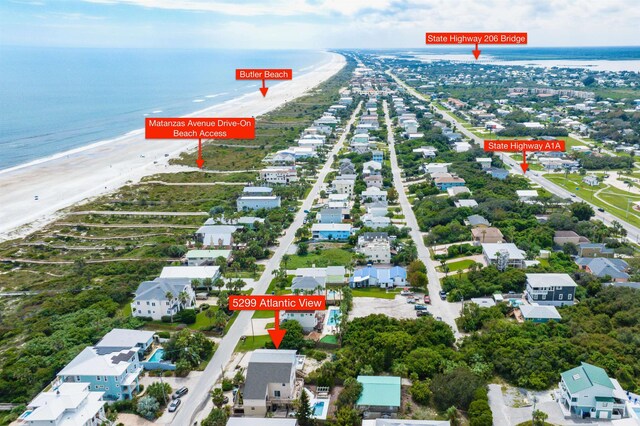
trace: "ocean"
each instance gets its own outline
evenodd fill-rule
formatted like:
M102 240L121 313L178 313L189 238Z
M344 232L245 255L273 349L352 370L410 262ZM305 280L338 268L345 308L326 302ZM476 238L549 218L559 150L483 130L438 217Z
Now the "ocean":
M110 139L144 127L144 117L168 117L185 115L240 96L259 89L262 81L235 81L235 68L292 68L294 77L311 70L325 59L325 53L320 51L280 50L276 51L256 50L170 49L99 49L0 47L0 169L9 168L97 142ZM280 81L266 81L267 87Z

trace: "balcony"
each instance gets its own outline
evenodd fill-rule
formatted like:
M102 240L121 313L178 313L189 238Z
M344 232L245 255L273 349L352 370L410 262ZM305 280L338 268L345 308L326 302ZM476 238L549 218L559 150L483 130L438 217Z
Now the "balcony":
M267 397L267 404L277 405L282 404L286 405L290 404L299 399L301 393L304 386L304 379L296 379L294 384L294 388L292 394L290 398L283 398Z

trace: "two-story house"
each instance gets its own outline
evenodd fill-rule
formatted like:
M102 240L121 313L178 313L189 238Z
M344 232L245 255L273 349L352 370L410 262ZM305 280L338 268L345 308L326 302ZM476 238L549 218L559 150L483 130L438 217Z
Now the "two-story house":
M295 350L279 350L259 349L252 353L248 364L245 383L239 393L242 397L242 406L236 401L235 411L243 410L245 416L254 417L264 417L269 412L281 407L292 407L297 402L304 383L302 379L296 379L296 366L297 362Z
M137 288L132 304L131 302L132 314L135 317L147 317L156 320L161 320L163 316L171 316L176 314L184 308L194 307L196 295L191 285L191 278L156 278L155 280L142 282Z
M90 383L62 383L54 388L40 392L27 406L27 411L22 415L20 424L31 426L65 426L69 425L98 426L111 423L106 418L104 407L106 402L103 398L104 392L94 391L89 391Z
M351 224L333 223L329 223L327 224L323 223L317 224L317 223L312 225L311 229L312 235L312 239L317 240L347 240L352 233L352 228Z
M381 263L386 264L391 262L391 243L387 232L366 232L359 236L356 251L359 253L364 254L367 260L376 263Z
M602 368L584 362L579 366L561 373L561 380L559 384L559 396L558 401L561 406L568 414L582 418L609 419L620 419L628 416L626 405L626 398L625 393L615 379L611 379Z
M240 211L254 210L267 209L273 209L281 207L281 198L278 196L242 196L237 199L237 210Z
M264 169L260 170L259 174L261 180L268 183L277 184L286 184L298 181L297 171L295 166L278 167L274 166L275 167L268 167Z
M536 274L526 274L526 292L528 301L533 304L558 306L573 305L575 296L575 292L577 285L573 279L567 273L540 273Z

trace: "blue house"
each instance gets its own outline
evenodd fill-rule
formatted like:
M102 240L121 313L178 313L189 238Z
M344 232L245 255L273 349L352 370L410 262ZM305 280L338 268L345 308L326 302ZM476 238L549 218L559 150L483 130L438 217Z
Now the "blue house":
M372 151L372 160L381 164L383 163L384 155L382 151L374 150L376 151Z
M465 186L466 182L465 180L459 177L451 176L444 176L442 177L438 177L434 179L434 183L437 188L442 191L445 191L450 188L454 187L458 187Z
M354 271L354 275L350 279L350 287L363 287L378 286L382 288L391 288L399 286L404 286L406 283L407 274L406 269L398 266L390 268L380 268L369 265L364 268Z
M500 168L491 167L485 171L490 174L494 178L502 180L506 179L509 173L506 169Z
M317 240L347 240L351 236L352 232L352 227L350 224L334 223L317 223L312 225L311 232L312 230L312 239Z

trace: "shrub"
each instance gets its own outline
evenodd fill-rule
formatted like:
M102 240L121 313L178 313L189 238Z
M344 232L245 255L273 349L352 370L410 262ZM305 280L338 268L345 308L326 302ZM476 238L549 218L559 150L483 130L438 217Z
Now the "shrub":
M160 331L156 333L159 338L166 339L170 338L170 332L166 331Z
M233 389L233 382L230 380L226 378L224 378L222 382L222 390L225 392L229 391Z
M429 379L424 381L414 381L412 385L409 390L412 398L416 403L424 405L428 405L430 401L432 394L429 387L430 383Z
M184 309L176 316L178 316L180 321L185 324L194 324L196 321L196 311L193 309Z
M161 322L166 323L170 323L172 319L171 316L165 315L163 316L161 316Z

